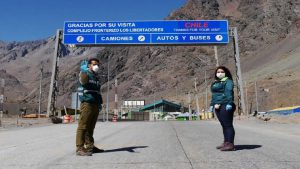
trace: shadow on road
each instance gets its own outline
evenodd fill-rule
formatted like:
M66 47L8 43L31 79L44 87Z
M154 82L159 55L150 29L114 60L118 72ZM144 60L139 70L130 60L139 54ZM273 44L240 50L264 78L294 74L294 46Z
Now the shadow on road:
M98 153L106 153L115 152L126 151L132 153L136 152L135 151L135 149L146 148L149 146L133 146L131 147L117 148L118 149L105 150L101 152Z
M239 150L249 150L259 148L263 146L259 145L235 145L235 149L238 151Z

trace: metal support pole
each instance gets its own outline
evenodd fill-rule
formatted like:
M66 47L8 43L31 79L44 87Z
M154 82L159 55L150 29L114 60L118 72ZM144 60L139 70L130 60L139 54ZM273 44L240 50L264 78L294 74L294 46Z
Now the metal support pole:
M1 79L0 84L0 111L4 111L4 98L5 100L4 94L5 80L6 79Z
M245 96L246 100L245 98L246 102L246 107L245 105L246 109L246 114L248 114L249 116L250 113L248 109L248 90L247 92L248 88L247 90L247 84L245 80Z
M195 83L194 81L195 85L194 83L195 87L196 98L196 102L197 110L198 114L200 114L199 100L197 86L197 78L195 78Z
M107 82L107 98L106 113L106 121L108 122L109 107L109 85L110 77L109 79L110 75L110 56L108 56L108 67Z
M255 80L255 88L256 102L256 110L258 113L258 99L257 86L257 82Z
M207 82L207 70L205 70L205 113L208 109L208 95Z
M191 97L191 92L189 91L188 95L189 109L189 120L191 120L192 119L191 114L192 114L191 105L192 100Z
M118 82L116 77L115 82L115 103L114 107L115 105L114 111L114 115L118 115Z
M177 83L175 88L176 92L176 103L178 100L178 90Z
M154 92L154 112L156 112L156 96Z
M231 31L232 31L233 37L234 47L235 65L236 65L237 81L238 100L238 114L245 114L245 103L244 96L243 85L241 69L240 59L239 52L240 54L238 40L237 28L235 27L233 27Z
M39 112L38 118L40 118L41 112L41 104L42 90L42 86L43 72L43 67L40 68L41 74L39 86L39 105L38 114Z
M4 111L4 97L5 99L4 94L5 80L6 79L1 79L0 84L0 127L2 127L2 118Z
M215 57L216 61L216 67L220 66L219 65L219 61L218 56L217 46L214 46Z
M2 122L2 117L3 113L4 112L0 111L0 127L2 127L2 123L1 120Z
M55 47L55 51L53 57L52 75L51 78L50 86L48 98L47 113L47 117L55 115L55 112L56 108L55 108L57 89L58 69L58 64L59 52L61 41L62 30L57 30Z

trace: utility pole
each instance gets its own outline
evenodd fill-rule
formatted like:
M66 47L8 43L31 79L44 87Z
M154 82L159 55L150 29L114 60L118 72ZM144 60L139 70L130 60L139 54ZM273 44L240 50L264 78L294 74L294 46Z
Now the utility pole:
M177 83L175 87L176 91L176 103L178 100L178 90Z
M189 109L189 120L191 120L191 113L192 115L191 107L191 103L192 101L191 96L191 92L189 91L188 95Z
M118 115L118 82L116 77L115 82L115 100L114 111L114 115Z
M58 89L58 65L60 53L62 34L62 30L57 30L56 36L55 39L55 51L53 56L52 65L52 73L49 92L48 98L47 113L47 117L56 115L55 114L56 108L56 101Z
M243 83L241 69L240 57L239 53L240 53L239 49L238 38L237 28L236 27L232 27L230 30L230 36L234 37L233 38L234 46L234 52L235 60L236 70L237 78L236 76L237 82L238 100L238 113L240 116L241 112L243 114L245 114L245 101L243 89Z
M40 118L41 112L41 104L42 90L42 86L43 72L43 65L40 69L41 72L39 86L39 106L38 113L39 113L38 117Z
M208 95L207 82L207 70L205 70L205 96L206 94L205 99L205 113L208 109Z
M3 103L4 105L4 97L5 99L4 94L5 80L6 79L1 79L0 84L0 111L4 111L3 108L4 108Z
M110 77L109 79L110 75L110 54L108 57L108 65L107 80L107 98L106 113L106 122L108 122L109 107L109 85Z
M154 112L156 112L156 93L154 91Z
M196 97L196 101L197 111L199 115L200 113L199 100L197 86L197 78L195 78L194 81L195 89Z
M214 46L215 57L216 61L216 67L220 66L219 65L218 53L217 46Z
M0 84L0 127L2 127L2 118L4 111L4 91L5 83L5 79L1 79Z
M245 108L246 106L246 114L250 115L249 114L248 107L248 97L247 88L247 84L245 80L245 94L246 100L245 98L246 104Z
M258 113L258 99L257 86L257 82L255 80L255 88L256 102L256 110Z

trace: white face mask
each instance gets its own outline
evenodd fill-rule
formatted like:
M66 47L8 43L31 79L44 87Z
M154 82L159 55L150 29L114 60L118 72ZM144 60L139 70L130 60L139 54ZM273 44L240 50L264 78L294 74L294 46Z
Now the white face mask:
M92 69L96 74L99 70L99 66L98 65L94 65L92 68Z
M216 75L219 79L223 79L225 77L225 73L217 73Z

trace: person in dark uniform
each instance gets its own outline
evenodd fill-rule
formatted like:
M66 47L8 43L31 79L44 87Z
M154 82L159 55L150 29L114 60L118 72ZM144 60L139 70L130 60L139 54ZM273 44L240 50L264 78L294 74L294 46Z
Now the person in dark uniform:
M81 102L80 109L80 116L76 136L76 155L83 156L91 156L93 152L98 151L102 150L97 148L94 146L94 140L93 135L99 112L101 110L103 101L102 102L102 97L100 93L100 84L99 80L96 75L99 69L99 59L93 58L88 61L87 65L81 65L81 70L79 76L80 87L79 88L79 98Z
M234 86L231 73L230 73L229 69L223 66L220 66L216 68L215 73L215 81L211 84L211 88L212 96L210 107L211 110L214 110L221 125L223 130L224 141L221 145L216 147L216 148L221 150L222 151L231 151L235 150L234 143L235 131L233 125L233 117L235 109L234 98L234 93L233 88Z

